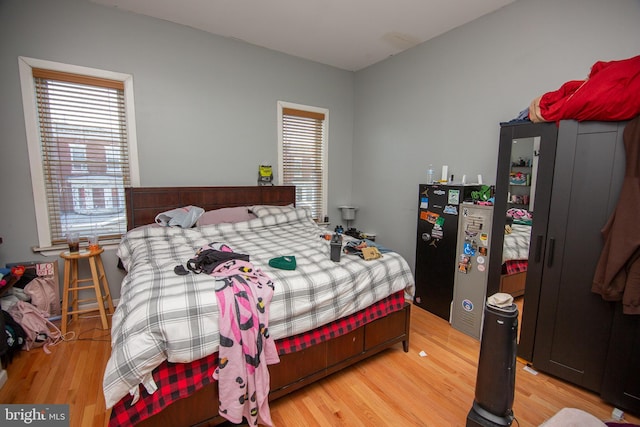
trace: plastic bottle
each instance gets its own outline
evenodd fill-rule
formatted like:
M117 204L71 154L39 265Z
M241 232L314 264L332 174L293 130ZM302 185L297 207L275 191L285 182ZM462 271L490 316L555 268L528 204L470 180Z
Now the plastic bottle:
M428 169L427 172L427 184L433 184L434 176L434 172L432 164L430 164Z

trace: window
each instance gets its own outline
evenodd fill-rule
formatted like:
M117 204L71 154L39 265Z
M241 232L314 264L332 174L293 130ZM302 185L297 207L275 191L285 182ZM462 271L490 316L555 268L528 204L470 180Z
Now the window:
M86 144L77 144L69 143L68 145L70 153L71 161L71 169L73 173L88 173L87 156L86 150L87 150Z
M64 243L66 234L72 231L84 236L97 233L102 240L117 239L126 231L126 214L124 196L124 187L139 184L133 115L132 78L128 75L20 57L19 63L32 179L34 192L40 251Z
M282 102L278 102L279 177L280 183L284 185L294 185L296 189L296 206L307 208L311 211L312 217L317 220L322 220L327 213L327 150L328 110L314 107Z
M107 174L117 174L122 173L121 168L123 161L122 157L120 153L119 147L109 146L105 146L105 157L107 172Z

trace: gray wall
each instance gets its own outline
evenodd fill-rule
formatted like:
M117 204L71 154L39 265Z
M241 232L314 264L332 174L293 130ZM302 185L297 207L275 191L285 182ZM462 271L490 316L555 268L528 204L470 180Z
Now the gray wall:
M315 63L163 21L93 4L85 0L1 0L0 6L0 136L3 164L0 175L4 190L0 235L4 241L0 248L0 266L8 262L47 259L30 251L37 243L35 216L18 70L18 55L132 74L134 82L137 133L141 186L179 185L256 185L258 164L277 164L277 114L276 101L280 100L327 108L330 112L329 155L329 216L338 218L338 207L351 199L353 119L353 73ZM117 298L122 274L115 269L116 259L114 249L103 255L113 293Z
M567 80L585 79L595 61L624 59L640 54L640 0L519 0L512 4L376 65L356 73L353 184L353 204L360 207L357 213L357 227L376 233L380 242L397 250L414 266L419 182L424 184L429 164L433 164L439 178L442 165L447 165L457 181L465 174L474 179L481 173L485 183L494 184L497 160L499 123L513 119L537 96L556 89Z

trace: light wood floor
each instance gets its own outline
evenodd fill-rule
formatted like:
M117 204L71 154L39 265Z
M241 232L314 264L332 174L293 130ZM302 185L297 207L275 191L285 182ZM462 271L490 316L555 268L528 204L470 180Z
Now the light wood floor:
M412 310L410 353L404 353L399 345L355 366L270 404L274 426L464 426L474 397L476 368L480 345L478 341L459 332L441 319L415 306ZM49 356L40 349L22 353L7 367L8 381L0 391L0 403L70 403L71 426L104 426L109 420L101 390L102 375L110 349L108 332L101 329L98 319L83 319L74 326L78 339L59 344ZM517 421L514 426L537 426L565 406L582 409L605 421L609 420L613 408L594 394L543 374L533 375L523 370L524 365L518 361L514 410ZM625 414L626 422L640 424L640 418ZM420 351L427 352L425 358L419 355Z

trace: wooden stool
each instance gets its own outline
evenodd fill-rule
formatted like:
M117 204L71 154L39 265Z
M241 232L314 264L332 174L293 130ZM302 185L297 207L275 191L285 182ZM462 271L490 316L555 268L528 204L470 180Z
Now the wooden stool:
M110 294L109 287L101 258L104 249L100 248L98 250L92 251L82 250L77 253L63 252L59 255L64 259L64 276L63 291L62 314L62 334L66 333L67 328L68 316L72 314L72 320L77 322L78 314L99 310L102 323L103 329L109 329L105 308L105 301L107 304L109 313L113 314L114 308ZM82 279L78 278L78 259L88 259L91 270L91 277ZM80 300L78 298L78 290L93 289L95 293L95 298L91 298ZM96 301L98 308L79 309L78 304L90 301ZM80 286L83 282L92 282L92 285ZM69 302L69 294L72 293L72 298ZM103 291L101 291L100 284L102 282Z

